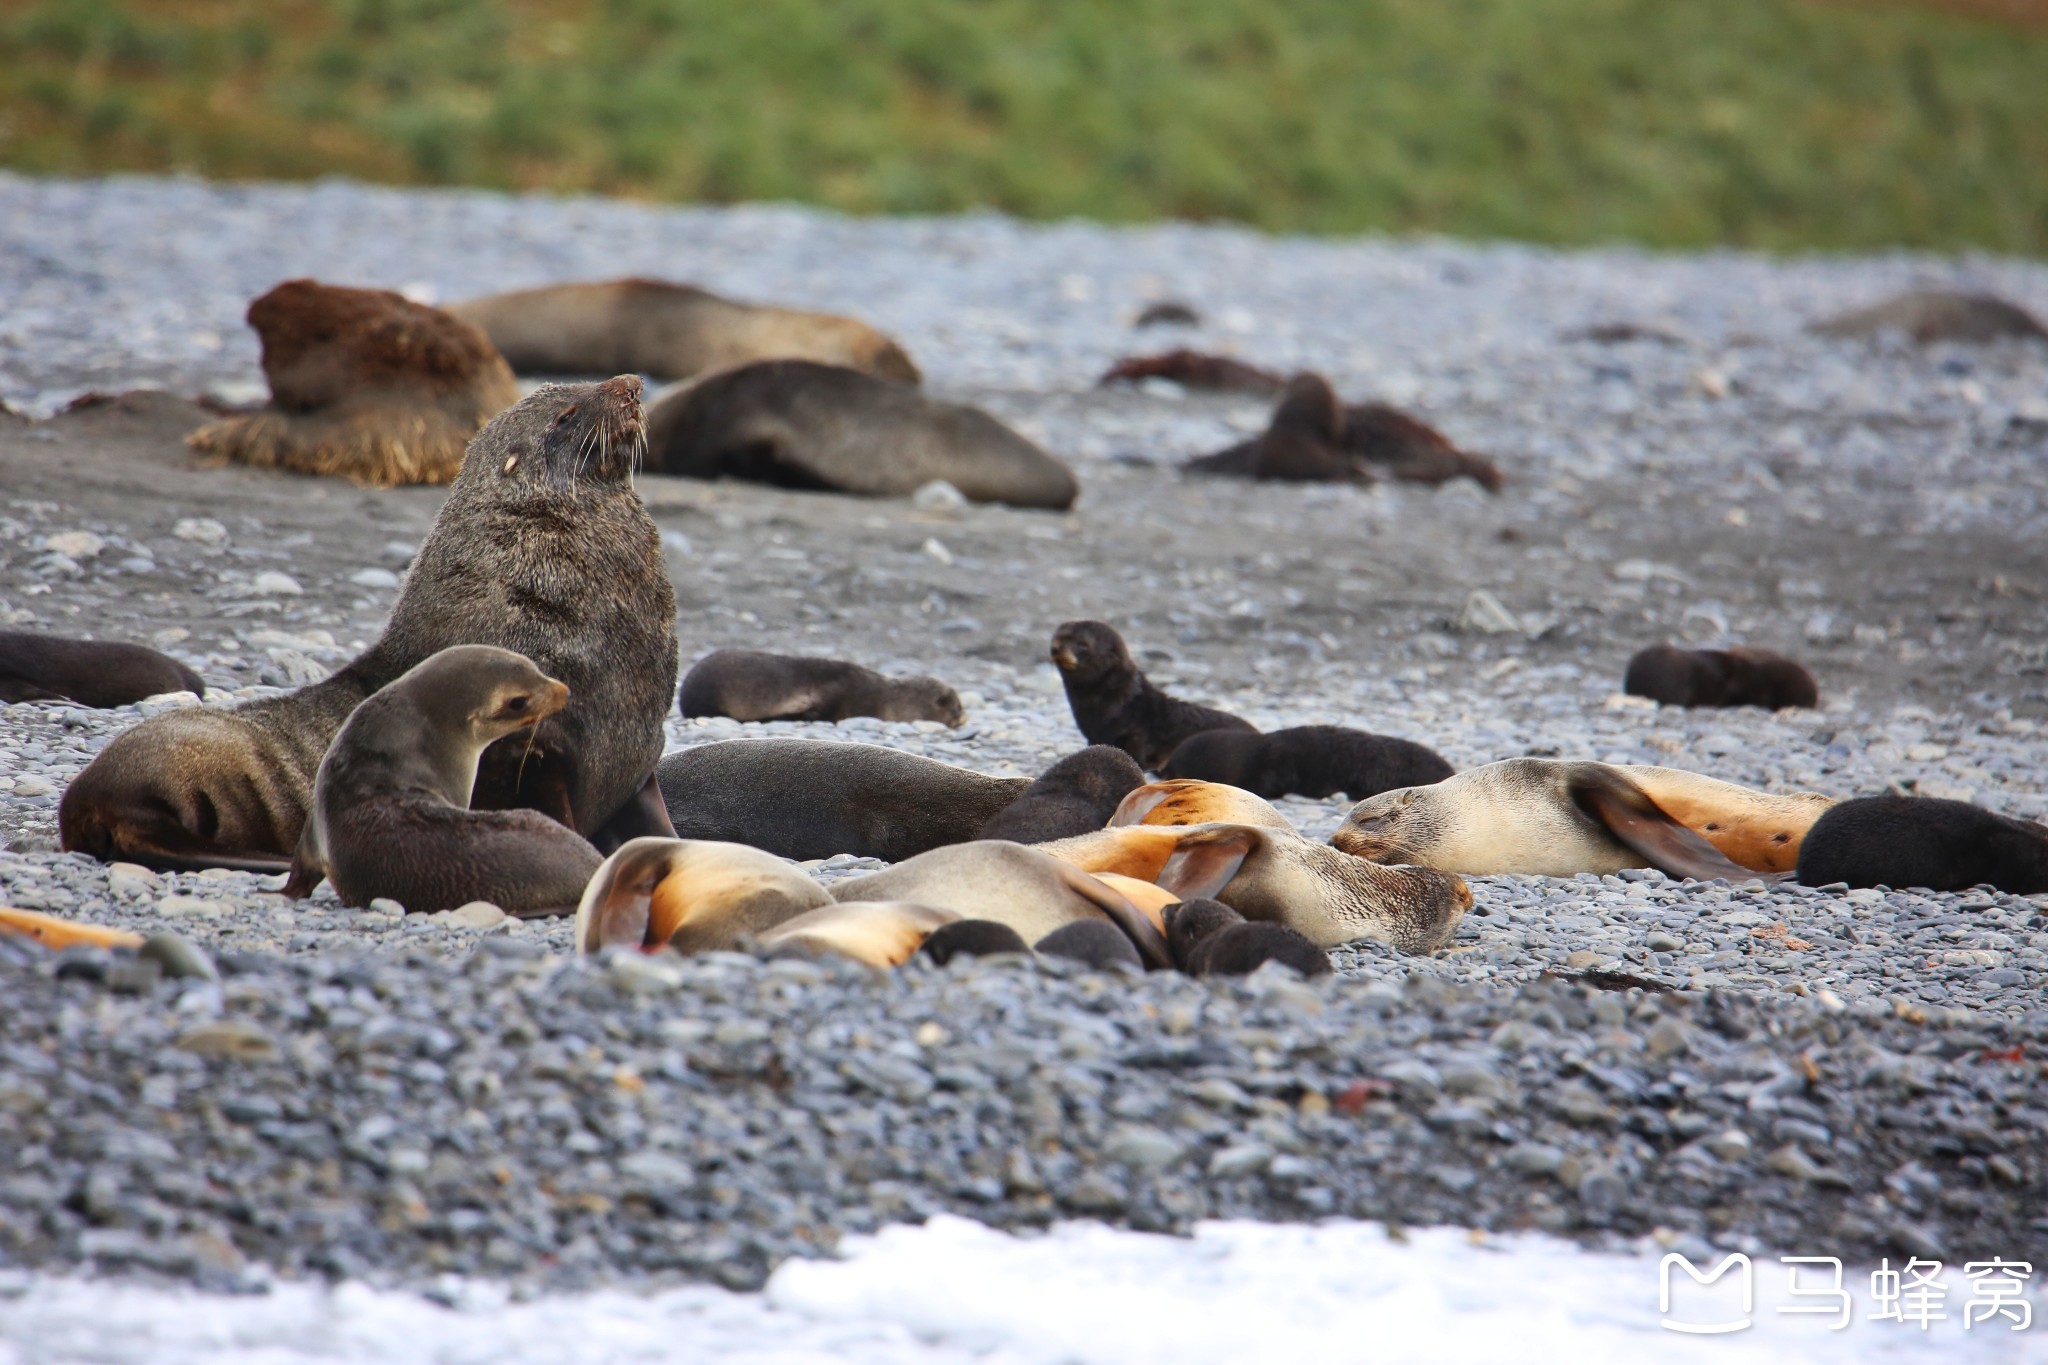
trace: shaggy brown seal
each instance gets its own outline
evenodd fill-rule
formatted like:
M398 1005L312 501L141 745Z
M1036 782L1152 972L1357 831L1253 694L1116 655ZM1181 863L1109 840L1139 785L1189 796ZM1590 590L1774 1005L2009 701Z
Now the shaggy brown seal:
M1249 722L1226 712L1173 698L1150 682L1139 669L1121 636L1106 622L1083 620L1063 623L1054 634L1049 656L1058 668L1077 727L1091 744L1108 744L1124 750L1143 768L1156 771L1182 741L1195 734L1212 729L1255 730Z
M729 648L716 650L694 663L683 678L678 699L680 714L686 718L722 716L746 722L788 720L837 722L861 716L899 722L932 721L958 728L967 718L956 691L935 677L923 676L892 678L857 664L831 658L781 655L762 651Z
M917 367L897 343L863 322L847 317L736 302L694 286L643 278L610 281L553 285L483 297L449 305L448 312L482 329L517 373L556 376L637 373L668 382L764 359L801 359L841 366L913 386L921 380Z
M519 651L572 688L573 702L527 738L509 738L484 751L473 804L478 810L533 806L606 847L636 833L668 831L652 774L676 677L675 606L655 527L628 482L639 435L639 379L626 376L600 384L544 387L499 417L473 442L463 467L418 555L381 640L321 684L232 709L188 708L159 715L116 737L69 786L59 806L64 848L164 867L235 866L280 871L300 838L319 761L347 715L369 695L449 644L485 643Z
M1497 466L1483 457L1463 451L1429 425L1389 405L1375 403L1341 406L1322 377L1310 374L1292 380L1264 434L1188 462L1182 467L1191 474L1302 481L1371 482L1378 472L1399 480L1436 486L1460 477L1471 478L1489 492L1498 493L1506 480Z
M1438 753L1417 742L1335 726L1296 727L1259 734L1224 729L1194 735L1177 746L1161 770L1164 777L1197 779L1246 789L1263 798L1297 795L1320 799L1342 792L1357 801L1385 790L1437 782L1455 771Z
M467 443L490 418L519 400L512 371L477 328L390 291L336 287L302 279L283 282L250 304L246 319L262 340L262 363L273 397L265 409L206 425L185 438L193 449L246 465L345 478L370 486L447 482L457 475Z
M1287 384L1285 377L1227 356L1209 354L1183 348L1156 355L1124 358L1114 363L1097 381L1098 387L1150 378L1165 379L1186 388L1267 395L1280 391Z
M884 746L795 738L725 740L680 750L661 759L656 772L672 826L680 837L746 844L788 858L807 860L848 853L898 862L937 847L975 839L983 826L1031 785L1029 779L992 777Z
M1772 795L1675 769L1519 757L1465 771L1436 784L1384 792L1357 805L1332 837L1334 847L1373 862L1412 864L1472 875L1513 874L1565 877L1649 866L1678 877L1747 879L1791 870L1808 829L1835 802L1821 794Z
M1072 506L1079 484L1067 466L992 416L976 408L932 400L916 389L879 380L849 369L804 360L764 361L719 372L663 394L649 411L649 471L702 479L732 478L792 488L904 497L931 481L944 479L970 500L1058 510Z
M1824 813L1808 831L1799 851L1796 876L1802 884L1818 887L1842 881L1853 887L1923 887L1937 891L1959 891L1985 884L2014 895L2036 895L2048 891L2048 827L1954 800L1889 795L1843 801Z
M1838 337L1868 337L1889 331L1902 332L1921 345L1943 341L1983 343L2009 337L2048 338L2048 329L2029 312L2000 298L1986 294L1930 290L1908 292L1870 307L1851 311L1813 324L1813 332Z
M515 652L490 646L460 645L441 650L365 700L350 714L319 766L313 788L313 809L300 838L284 894L295 899L310 894L325 877L347 905L362 906L384 896L415 912L433 912L484 899L515 915L572 909L602 860L596 849L575 832L536 810L470 810L481 753L497 739L528 731L569 704L570 689Z
M1072 836L1104 827L1126 795L1144 782L1144 774L1126 753L1110 745L1092 745L1053 764L980 830L979 839L1006 839L1029 844Z
M687 953L732 947L742 934L760 935L809 911L835 903L820 885L782 859L745 845L706 840L642 837L625 843L603 863L590 879L579 902L572 940L578 951L591 954L609 946L672 947Z
M156 695L184 691L204 695L205 682L190 668L153 649L132 643L73 639L23 631L0 631L0 702L63 701L94 708L108 708L131 704Z
M1815 708L1819 703L1817 686L1809 670L1787 657L1765 649L1743 646L1715 649L1684 650L1666 642L1640 651L1628 661L1623 691L1668 705L1691 707L1728 707L1752 705L1774 710L1790 707Z

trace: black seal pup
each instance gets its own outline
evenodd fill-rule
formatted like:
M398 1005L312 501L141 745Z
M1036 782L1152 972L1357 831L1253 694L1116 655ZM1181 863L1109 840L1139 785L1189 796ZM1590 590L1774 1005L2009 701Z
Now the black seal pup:
M1199 898L1170 905L1165 912L1168 942L1177 966L1188 975L1247 975L1270 961L1281 963L1306 977L1329 975L1332 969L1326 954L1301 934L1282 924L1247 920L1242 914L1217 900Z
M329 879L344 902L358 907L385 896L416 912L440 911L484 899L513 914L569 913L603 859L587 840L537 810L470 810L480 756L491 743L531 729L569 704L570 689L521 655L491 646L463 645L441 650L365 700L344 723L317 770L312 811L299 841L284 894L299 899Z
M390 291L346 288L300 279L280 284L250 304L246 319L262 341L262 365L273 397L261 411L224 418L189 434L185 442L197 451L254 467L342 477L369 486L449 482L462 466L466 445L493 416L519 401L514 373L476 327Z
M837 722L861 716L899 722L933 721L957 728L967 717L956 691L938 679L927 676L893 678L854 663L823 657L781 655L762 651L720 648L698 660L684 676L677 703L683 717L723 716L746 722L781 720Z
M544 386L498 417L474 440L377 643L330 678L287 695L228 709L193 707L158 715L114 738L68 787L58 809L63 848L160 867L241 867L282 872L302 833L317 767L344 720L369 695L450 644L489 644L516 651L571 688L572 701L529 736L509 737L484 751L472 804L477 810L531 806L567 825L604 850L638 834L670 832L652 773L676 679L675 601L655 526L629 483L641 438L639 379L623 376L600 384Z
M1152 684L1138 668L1121 636L1108 623L1081 619L1060 625L1053 637L1049 656L1060 672L1073 717L1089 744L1108 744L1126 751L1143 769L1155 772L1179 744L1194 734L1219 728L1256 732L1249 722L1223 711L1174 698Z
M1230 730L1207 731L1193 736L1179 744L1161 770L1163 777L1192 779L1232 785L1268 799L1293 794L1321 799L1341 792L1358 801L1386 790L1430 784L1453 774L1452 766L1436 752L1416 742L1342 727L1317 725L1289 728L1261 734Z
M1107 745L1093 745L1057 761L979 831L979 839L1005 839L1028 844L1068 837L1104 827L1130 792L1145 783L1144 773L1124 750Z
M1012 953L1030 953L1032 948L1017 931L1006 924L980 919L961 919L936 930L923 941L921 951L939 965L944 965L959 957L978 957ZM1121 932L1112 930L1120 940Z
M1795 661L1772 651L1748 646L1687 650L1665 642L1640 651L1629 660L1624 677L1624 692L1670 705L1689 707L1728 707L1752 705L1774 710L1790 707L1813 708L1819 704L1817 685L1809 671Z
M1380 402L1342 406L1325 380L1311 373L1292 380L1264 434L1184 463L1183 469L1190 474L1268 479L1283 478L1346 482L1372 482L1378 472L1402 481L1438 486L1456 478L1470 478L1491 494L1500 492L1506 480L1498 466L1483 457L1461 450L1435 428L1400 410Z
M193 670L152 648L127 642L82 640L24 631L0 631L0 702L63 701L98 709L128 705L156 695L185 691L204 696L205 683Z
M865 323L842 316L736 302L694 286L647 278L628 278L609 281L559 284L483 297L449 305L448 312L482 329L517 373L556 376L637 373L667 382L764 359L794 358L842 366L896 382L917 385L920 372L900 345Z
M679 837L746 844L788 858L810 860L846 853L897 862L935 848L974 839L989 821L1031 786L1030 779L992 777L884 746L799 738L725 740L680 750L661 759L656 772L672 826Z
M1854 338L1874 336L1887 331L1901 332L1920 345L1941 342L1985 343L2008 337L2048 338L2048 329L2029 312L2003 299L1979 293L1924 290L1908 292L1872 306L1838 315L1815 324L1811 330L1823 335Z
M944 479L970 500L1056 510L1070 508L1080 488L1068 466L983 410L930 399L917 389L873 378L850 369L800 360L774 360L718 371L664 393L649 411L649 471L700 479L729 478L794 488L886 497L907 496L931 481Z
M1843 801L1821 816L1807 833L1797 861L1797 879L1811 887L1846 881L1851 887L1922 887L1937 891L1958 891L1985 884L2018 896L2048 892L2048 827L1949 799L1889 795Z

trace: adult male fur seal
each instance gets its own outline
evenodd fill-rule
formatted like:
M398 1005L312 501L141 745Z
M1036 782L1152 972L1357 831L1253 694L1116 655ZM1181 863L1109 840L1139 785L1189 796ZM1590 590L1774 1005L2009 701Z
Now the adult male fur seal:
M336 287L301 278L284 282L251 303L246 319L262 340L262 364L273 398L262 410L206 425L185 438L193 449L252 466L339 477L370 486L449 482L460 468L468 442L489 419L518 401L517 383L510 368L475 327L390 291Z
M1958 891L1982 884L2016 895L2048 893L2048 827L1954 800L1889 795L1844 801L1822 815L1807 834L1798 856L1797 875L1802 884L1819 886L1845 881L1852 887L1923 887L1938 891Z
M205 683L193 670L152 648L125 642L82 640L25 631L0 631L0 702L61 701L97 708L124 706L160 694L187 691L203 696Z
M903 497L935 479L949 482L970 500L1058 510L1070 507L1079 487L1067 466L983 410L929 399L915 388L879 380L847 368L799 360L776 360L721 371L666 393L649 409L649 470L700 479L732 478L793 488Z
M1676 877L1745 879L1789 872L1799 858L1801 839L1834 801L1819 794L1772 795L1676 769L1517 757L1466 771L1435 784L1384 792L1355 806L1330 841L1337 849L1374 862L1432 867L1468 875L1513 874L1563 877L1649 866Z
M1182 741L1205 730L1226 729L1255 732L1251 723L1228 713L1172 697L1150 682L1137 666L1121 636L1106 622L1082 620L1063 623L1053 635L1050 657L1059 670L1077 727L1091 744L1108 744L1124 750L1143 768L1156 771Z
M284 894L297 898L310 893L324 876L347 904L360 906L385 896L418 913L450 909L475 900L489 901L512 913L572 910L602 859L594 847L572 830L534 809L471 811L480 755L495 740L530 730L568 705L570 689L521 655L491 646L460 645L441 650L365 700L344 723L316 773L312 813L301 834Z
M934 721L955 727L965 724L966 713L955 690L934 676L892 678L857 664L832 658L782 655L761 651L728 648L716 650L694 663L683 679L677 704L683 717L723 716L746 722L776 720L841 721L861 716L899 722Z
M1197 734L1179 744L1160 771L1166 779L1187 778L1232 785L1269 799L1294 794L1320 799L1342 792L1359 801L1385 790L1433 783L1453 774L1454 768L1435 751L1413 741L1336 726L1301 726L1260 734L1234 730L1215 730Z
M1800 664L1773 651L1747 646L1712 649L1684 650L1665 642L1635 653L1627 665L1623 688L1627 694L1646 697L1667 705L1691 707L1728 707L1752 705L1774 710L1789 707L1813 708L1818 705L1818 688L1811 674Z
M571 688L572 702L528 737L508 737L484 751L472 804L478 809L537 808L606 848L641 832L669 833L651 771L663 745L662 724L676 680L675 605L656 530L628 481L640 437L640 380L624 376L598 384L544 387L498 417L472 442L461 472L419 552L382 639L330 678L289 695L229 709L189 708L159 715L116 737L65 791L58 816L64 848L163 867L234 866L281 870L300 839L318 763L348 714L368 696L444 647L491 643L525 655Z
M680 750L661 759L656 771L671 823L680 838L741 843L788 858L808 860L848 853L896 862L938 847L974 839L985 824L1032 785L1028 779L992 777L883 746L797 738L726 740Z
M551 376L639 373L667 382L765 359L794 358L847 367L886 380L916 385L920 372L900 345L866 324L848 317L736 302L694 286L642 277L608 281L561 284L482 297L451 305L447 311L481 329L518 373Z

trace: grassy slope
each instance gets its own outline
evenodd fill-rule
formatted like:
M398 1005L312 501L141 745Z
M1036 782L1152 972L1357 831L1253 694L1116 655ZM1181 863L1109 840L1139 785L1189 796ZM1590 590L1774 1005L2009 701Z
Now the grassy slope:
M991 206L1033 216L1229 218L1287 231L1418 230L1563 241L1629 238L1668 246L1726 242L1776 248L1967 244L2048 255L2048 31L1921 9L1766 0L534 0L0 0L0 164L46 172L181 168L218 176L299 177L321 174L713 200L789 198L881 213Z

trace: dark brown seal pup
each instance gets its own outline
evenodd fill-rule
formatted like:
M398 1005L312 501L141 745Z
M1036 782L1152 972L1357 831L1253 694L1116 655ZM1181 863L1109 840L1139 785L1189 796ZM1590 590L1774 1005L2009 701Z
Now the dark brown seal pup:
M978 838L1011 840L1027 844L1065 838L1105 827L1127 793L1144 784L1144 773L1127 753L1110 745L1092 745L1053 764L979 832Z
M1189 461L1182 467L1190 474L1267 479L1372 482L1377 471L1399 480L1436 486L1460 477L1470 478L1491 493L1499 493L1505 477L1492 461L1461 450L1431 426L1386 404L1368 403L1330 410L1337 397L1318 376L1304 375L1292 381L1265 434Z
M489 419L519 400L512 371L477 328L390 291L335 287L303 279L280 284L250 304L246 319L262 340L262 363L273 397L265 409L207 425L185 438L193 449L250 466L341 477L369 486L449 482L463 462L465 447Z
M1255 443L1250 472L1254 479L1285 482L1372 482L1372 475L1342 447L1343 410L1335 392L1322 376L1304 372L1291 378L1264 432Z
M925 939L920 950L940 966L958 957L978 957L1009 953L1030 953L1032 948L1017 931L1006 924L980 919L961 919L936 930ZM1121 940L1121 932L1111 930Z
M108 708L131 704L161 694L185 691L204 696L204 680L188 667L147 646L123 642L82 640L24 631L0 631L0 702L63 701L94 708Z
M1033 949L1042 956L1066 959L1099 971L1116 968L1134 972L1144 972L1146 964L1130 939L1113 924L1102 920L1081 920L1064 926L1041 938Z
M883 746L798 738L725 740L680 750L661 759L656 771L672 825L681 838L738 842L788 858L807 860L847 853L897 862L938 847L974 840L983 826L1031 785L1029 779L992 777Z
M1800 883L1816 887L1844 881L1852 887L1922 887L1937 891L1958 891L1985 884L2011 894L2032 895L2048 892L2048 827L1955 800L1888 795L1843 801L1822 815L1807 833L1798 856L1797 877Z
M1180 743L1194 734L1217 728L1256 732L1250 723L1229 713L1174 698L1151 683L1137 666L1121 636L1104 621L1082 620L1063 623L1053 635L1050 657L1060 671L1071 711L1081 732L1091 744L1106 744L1122 749L1147 771L1156 771Z
M1150 303L1141 310L1133 322L1134 329L1142 329L1155 326L1176 326L1193 327L1201 325L1201 315L1193 306L1176 300L1164 300Z
M921 391L832 365L789 359L756 363L715 373L664 394L649 411L649 471L702 479L733 478L785 487L879 496L907 496L933 480L946 480L970 500L1058 510L1070 507L1079 487L1067 466L983 410L929 399Z
M1357 801L1389 789L1430 784L1452 775L1454 769L1438 753L1416 742L1342 727L1318 725L1289 728L1261 734L1219 729L1190 736L1175 749L1160 771L1165 779L1184 778L1231 785L1270 799L1291 794L1321 799L1342 792Z
M1287 381L1281 376L1230 357L1203 353L1183 348L1152 356L1128 357L1117 361L1097 382L1098 387L1150 378L1165 379L1187 388L1266 395L1276 393L1285 387Z
M942 681L928 676L893 678L856 664L831 658L783 655L744 649L717 649L696 662L683 678L677 703L682 717L722 716L746 722L784 720L840 722L858 716L901 722L933 721L957 728L967 719L957 693Z
M1683 707L1727 707L1752 705L1774 710L1790 707L1814 708L1819 704L1817 686L1811 674L1797 662L1768 650L1744 646L1715 649L1685 650L1666 642L1637 652L1628 662L1624 682L1625 693Z
M461 644L438 652L368 698L351 713L318 767L312 810L298 844L284 895L308 896L325 877L347 905L361 906L385 896L416 912L433 912L484 899L515 915L573 910L603 858L582 836L535 810L470 810L480 756L493 741L530 730L568 705L571 690L517 653L489 646Z
M1836 337L1868 337L1889 331L1902 332L1921 345L1942 341L1984 343L2008 337L2048 338L2048 329L2029 312L2002 299L1987 294L1930 290L1908 292L1873 306L1838 315L1813 325L1813 332Z
M676 677L675 605L656 529L628 481L640 435L639 379L627 375L598 385L545 386L496 419L479 435L417 556L384 635L371 649L322 683L229 710L198 707L163 713L116 737L69 786L59 807L64 848L163 867L230 866L281 869L299 841L319 761L348 714L367 697L437 651L455 644L493 644L525 655L572 689L572 703L529 737L510 737L484 751L472 804L477 810L532 806L605 847L642 832L669 832L651 775Z
M554 376L638 373L668 382L764 359L792 358L841 366L913 386L921 379L917 368L900 345L866 324L848 317L736 302L693 286L641 277L610 281L554 285L484 297L450 305L448 312L482 329L517 373Z
M1247 920L1242 914L1218 901L1198 898L1169 906L1165 912L1168 942L1177 967L1189 975L1247 975L1273 960L1307 977L1329 975L1332 969L1326 954L1298 932L1281 924Z
M1342 442L1344 448L1373 467L1397 480L1437 485L1462 477L1471 479L1491 494L1500 492L1506 480L1502 472L1492 461L1461 449L1435 429L1408 414L1382 403L1350 405L1345 409Z

